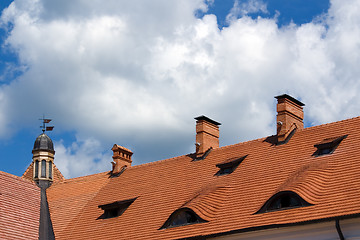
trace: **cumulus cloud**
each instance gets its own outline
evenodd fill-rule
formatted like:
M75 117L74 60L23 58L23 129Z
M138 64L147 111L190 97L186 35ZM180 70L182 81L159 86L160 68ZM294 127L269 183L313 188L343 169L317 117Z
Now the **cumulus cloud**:
M92 173L109 171L109 160L111 163L111 154L102 153L103 150L99 141L92 138L86 139L77 139L77 141L71 144L71 146L66 147L62 141L55 142L56 160L56 165L61 171L65 178L68 178L72 176L80 176Z
M267 11L263 1L237 1L229 15L230 25L219 30L215 15L206 14L200 19L195 17L196 11L206 11L211 1L192 0L184 1L155 0L151 1L97 1L63 0L60 6L58 1L38 0L34 1L16 0L1 15L2 24L8 28L9 35L5 45L17 53L23 72L17 79L0 86L0 131L8 129L11 123L26 126L31 119L36 119L44 112L56 119L58 129L76 132L78 139L69 147L60 141L56 144L59 168L69 177L110 169L111 153L104 151L116 143L134 150L134 163L138 164L188 153L194 150L195 124L193 117L204 114L222 123L221 130L221 145L226 145L275 133L275 101L272 97L286 92L306 103L305 111L307 123L318 124L359 115L359 83L360 29L359 0L344 1L333 0L327 14L300 26L292 24L279 28L275 18L251 18L246 14ZM68 169L73 161L88 163L85 168Z

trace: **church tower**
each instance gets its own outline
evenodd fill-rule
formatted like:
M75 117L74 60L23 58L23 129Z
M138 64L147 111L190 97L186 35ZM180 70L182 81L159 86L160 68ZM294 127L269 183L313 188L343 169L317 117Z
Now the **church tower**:
M54 175L54 157L55 153L53 143L49 136L45 134L46 131L50 131L54 128L45 125L51 121L51 119L42 119L43 123L42 128L43 133L36 138L32 152L33 156L33 176L32 180L38 185L41 190L40 216L39 223L39 240L55 240L55 238L48 204L46 190L53 183Z
M46 133L46 131L50 131L55 127L51 126L46 126L52 119L45 119L43 116L42 120L42 124L41 128L43 133L38 136L35 141L32 152L33 155L31 164L27 169L22 176L22 178L32 181L34 181L41 190L40 208L39 231L39 240L55 240L49 208L47 198L46 190L54 183L66 180L54 163L54 158L55 152L53 143L49 136Z

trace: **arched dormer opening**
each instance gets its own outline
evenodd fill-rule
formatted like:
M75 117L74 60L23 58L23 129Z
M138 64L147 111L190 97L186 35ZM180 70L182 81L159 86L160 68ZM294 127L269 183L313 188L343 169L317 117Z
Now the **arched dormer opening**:
M170 216L164 224L160 229L169 228L187 225L201 223L206 222L206 221L199 217L194 211L189 208L180 208L171 214Z
M310 206L313 205L307 202L297 194L295 192L289 191L283 191L276 194L269 199L260 209L256 214L261 213L276 211L302 207Z

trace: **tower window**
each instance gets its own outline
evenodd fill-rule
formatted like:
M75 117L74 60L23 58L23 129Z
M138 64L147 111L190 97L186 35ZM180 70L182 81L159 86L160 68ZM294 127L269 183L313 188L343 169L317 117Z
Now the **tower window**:
M307 202L303 199L297 194L293 192L289 191L284 191L276 194L267 201L263 206L257 213L261 213L274 211L283 210L300 207L310 206L311 204Z
M104 213L97 219L104 219L118 217L122 215L126 210L136 199L136 198L127 200L121 201L117 201L109 204L101 205L97 206L103 210L104 210Z
M239 158L233 158L225 161L216 165L216 166L221 169L214 175L226 175L232 173L239 165L247 156L248 155L246 155Z
M319 143L314 145L317 149L313 156L319 156L328 154L332 154L336 149L341 142L341 141L347 137L347 135L345 135L340 137L328 138L323 140Z
M192 210L188 208L183 208L174 212L164 224L160 229L174 227L186 225L199 223L206 222L206 221L202 219Z
M35 171L34 178L38 178L39 165L39 161L35 161Z
M52 179L52 162L49 162L49 178Z
M42 160L41 163L41 176L42 178L46 178L46 160Z

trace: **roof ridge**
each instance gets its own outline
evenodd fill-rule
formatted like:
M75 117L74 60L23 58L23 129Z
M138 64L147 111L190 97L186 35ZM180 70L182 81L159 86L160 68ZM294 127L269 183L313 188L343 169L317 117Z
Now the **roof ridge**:
M150 165L158 164L162 163L166 161L170 161L176 159L185 157L193 153L190 153L186 154L170 158L159 160L151 162L141 164L129 167L128 170L133 168L137 168ZM223 148L231 147L235 145L242 144L249 144L252 142L258 141L262 141L266 139L268 137L261 137L263 138L253 139L248 141L236 143L229 145L224 146L217 148L213 148L212 151L216 151L220 149L225 149ZM270 135L273 136L275 135Z
M164 162L169 161L176 159L185 157L190 154L192 153L189 153L189 154L177 156L175 157L164 159L159 160L151 162L141 164L129 167L130 168L126 168L129 170L130 169L137 168L150 165L159 164Z
M243 145L250 144L254 142L264 142L264 140L265 140L269 137L276 136L274 135L270 135L268 136L256 139L253 139L242 142L240 142L228 145L213 149L213 151L219 151L220 149L224 149L235 146L236 145Z
M62 181L55 183L53 184L59 184L72 182L76 182L81 181L81 180L90 178L95 177L98 175L104 175L109 173L111 171L104 171L106 172L102 172L89 175L82 176L73 178L65 179Z
M25 171L21 177L21 178L26 179L25 176L29 170L32 165L33 165L33 161L32 161Z
M170 158L160 160L152 162L145 163L129 167L126 169L129 170L135 168L144 167L150 165L158 164L163 163L163 162L172 160L183 157L186 157L188 154L184 155L183 155ZM91 177L95 177L96 175L100 175L111 172L112 171L106 171L104 172L97 173L89 175L88 175L72 178L65 179L62 181L55 184L57 184L70 182L81 181L82 179L86 179Z
M56 165L57 164L53 163L53 167L57 170L58 170L58 172L60 175L62 179L60 180L63 181L67 179L63 176L63 175L59 169Z
M159 164L188 156L190 153L170 158L163 159L155 161L132 166L127 168L127 170L150 166L152 165ZM250 144L256 142L264 142L264 140L270 137L277 136L275 135L269 135L267 136L255 139L248 140L243 142L240 142L224 146L222 146L218 148L214 148L213 151L219 151L224 149L233 147L237 145L245 145ZM318 125L309 127L302 129L298 129L299 132L306 131L316 128L323 127L329 125L351 120L358 118L360 118L360 116L359 116L351 118L340 120L341 121L332 122ZM85 178L93 176L98 174L102 174L106 172L101 172L103 173L98 173L90 175L78 177L74 178L66 179L62 182L75 181L76 181L82 178Z
M356 116L358 117L354 117L337 121L333 122L326 123L309 127L302 129L298 129L296 130L300 132L304 131L308 131L312 129L317 128L323 127L334 124L338 124L344 122L354 120L358 118L360 119L360 116ZM223 149L237 145L242 144L250 144L257 141L259 142L264 140L270 137L273 137L277 135L270 135L265 137L254 139L249 140L242 142L240 142L228 145L213 149L213 151L218 151L219 149Z
M360 119L360 116L356 116L358 117L355 117L344 119L338 121L325 123L323 124L313 126L302 129L298 129L301 131L307 131L315 128L319 128L335 124L339 124L345 122L357 119Z
M21 180L25 182L31 183L35 185L37 185L32 181L28 179L24 178L23 178L19 176L12 174L2 171L0 171L0 175L1 174L17 179Z

